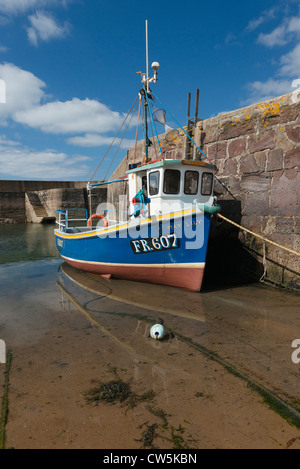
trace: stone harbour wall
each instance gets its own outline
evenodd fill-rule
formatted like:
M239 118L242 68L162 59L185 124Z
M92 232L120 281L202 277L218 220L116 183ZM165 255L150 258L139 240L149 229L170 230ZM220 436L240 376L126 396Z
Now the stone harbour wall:
M61 209L73 209L84 208L88 209L89 204L88 201L88 197L86 187L81 188L61 188L37 191L39 197L49 216L58 218L56 210ZM107 188L103 187L92 193L92 210L95 214L98 205L106 201Z
M292 93L276 99L254 105L201 122L201 145L209 161L216 165L218 181L214 190L219 199L231 197L241 202L241 225L283 246L300 253L300 104L296 96ZM277 284L300 289L300 257L267 243L265 245L265 258L263 258L263 241L242 231L239 236L245 246L267 266L266 278Z
M55 217L57 208L66 208L66 204L72 207L79 206L85 207L85 192L86 182L80 181L17 181L2 180L0 183L0 224L36 222L41 221L42 216L36 216L34 212L34 207L29 203L28 196L33 193L38 197L39 203L43 209L44 215L50 217Z
M15 223L26 223L25 197L25 192L0 192L0 224Z

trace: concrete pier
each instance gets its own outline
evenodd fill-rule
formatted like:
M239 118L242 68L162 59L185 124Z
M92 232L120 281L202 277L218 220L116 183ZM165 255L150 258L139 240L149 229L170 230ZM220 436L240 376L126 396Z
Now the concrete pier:
M56 210L66 208L87 208L87 195L86 186L87 182L83 181L8 181L4 180L0 182L0 223L41 223L54 222L56 217ZM93 207L106 200L106 189L103 188L98 191L97 198L93 198Z

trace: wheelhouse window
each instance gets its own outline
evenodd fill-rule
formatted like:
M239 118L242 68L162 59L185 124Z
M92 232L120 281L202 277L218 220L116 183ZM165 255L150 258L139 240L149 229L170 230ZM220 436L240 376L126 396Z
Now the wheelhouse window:
M164 181L163 190L165 194L178 194L180 190L180 172L181 171L177 170L166 169L164 173Z
M185 173L184 186L184 194L191 195L196 195L198 191L199 174L198 171L186 171Z
M157 195L159 192L159 187L160 175L159 171L154 171L149 174L149 195L152 196Z
M201 194L204 195L211 195L212 191L213 181L213 174L211 173L204 172L202 175Z

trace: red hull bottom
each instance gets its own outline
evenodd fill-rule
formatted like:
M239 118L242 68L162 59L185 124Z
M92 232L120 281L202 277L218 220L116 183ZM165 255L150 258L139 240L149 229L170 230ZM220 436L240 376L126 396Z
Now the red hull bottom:
M200 267L179 267L178 265L174 266L154 267L125 266L117 265L119 266L86 263L66 258L62 256L66 262L75 268L80 270L99 275L119 279L123 279L142 282L169 286L183 288L190 291L200 291L204 272L204 265Z

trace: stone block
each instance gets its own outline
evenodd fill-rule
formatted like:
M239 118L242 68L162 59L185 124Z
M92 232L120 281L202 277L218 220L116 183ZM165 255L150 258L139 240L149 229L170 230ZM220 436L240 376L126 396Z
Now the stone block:
M225 176L235 175L237 172L237 162L235 159L231 158L231 159L226 160L224 165L223 174Z
M280 123L285 123L294 121L298 118L299 114L299 105L297 104L293 106L290 105L282 106L280 110Z
M300 126L290 125L288 126L286 126L286 133L289 139L296 143L300 143Z
M244 151L246 147L246 138L244 137L240 138L238 138L231 141L228 146L228 153L230 158L233 158L242 154Z
M242 157L240 161L240 174L242 174L255 173L260 171L260 167L257 161L254 156L255 155L247 155L243 157Z
M0 223L25 223L26 219L25 214L25 194L22 192L0 192Z
M298 147L294 149L287 152L284 156L284 168L287 169L296 168L296 167L300 168L300 147Z
M211 128L205 128L205 126L206 122L204 120L204 129L201 135L201 141L203 142L201 143L206 145L210 143L214 143L221 139L219 137L220 135L220 129L216 126L215 126Z
M291 217L277 217L276 220L276 231L279 233L290 233L293 231L294 225L294 219Z
M240 185L242 190L248 192L260 192L267 191L270 189L271 185L271 178L257 174L259 175L252 175L242 176Z
M235 175L230 175L228 181L228 190L229 190L231 194L240 194L241 190L240 185L240 178Z
M228 191L226 189L228 186L228 178L219 178L215 180L214 187L214 195L218 196L218 197L222 196L226 196L228 195Z
M251 136L249 139L248 143L248 147L249 153L253 153L261 151L267 149L274 149L275 145L275 131L273 130L269 130L271 131L267 131L263 132L257 136Z
M270 151L268 155L267 162L266 171L274 171L283 169L283 151L281 148L279 149L270 150Z
M227 197L238 196L239 199L241 194L240 183L240 179L235 176L231 175L228 177L218 177L218 178L215 182L214 189L215 187L215 194L219 197Z
M271 235L275 230L276 232L276 221L277 217L269 216L265 217L263 217L262 227L262 231L264 232L266 236Z
M294 233L299 235L300 233L300 216L298 217L294 217Z
M273 174L270 195L270 204L273 214L285 216L300 216L300 193L299 189L300 185L300 172L295 169L291 169L289 170L279 171Z
M222 130L221 131L220 135L220 139L225 140L226 140L254 133L256 129L256 120L257 119L253 118L252 119L233 121L227 121L224 125Z
M262 151L254 154L254 157L259 168L260 173L265 171L266 163L266 151Z
M269 215L270 211L269 204L269 192L256 192L252 193L246 194L245 199L243 210L243 214L247 215L251 215L264 216Z
M207 146L207 153L206 153L209 160L214 161L218 159L225 159L226 157L226 150L227 144L224 142L218 142Z
M261 233L262 229L262 217L255 215L244 215L242 219L242 225L246 228L247 228L256 233Z

